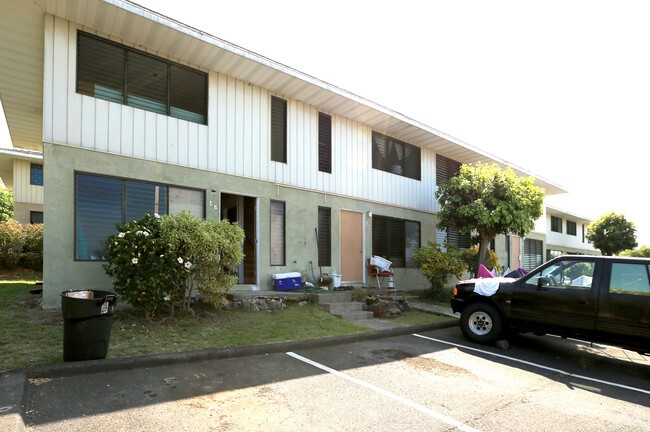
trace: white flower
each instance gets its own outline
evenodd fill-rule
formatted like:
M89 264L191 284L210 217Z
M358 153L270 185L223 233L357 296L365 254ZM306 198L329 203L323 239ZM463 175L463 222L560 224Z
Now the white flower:
M118 245L118 242L115 242L115 245Z
M125 233L124 232L120 232L118 235L119 238L123 238L125 235Z
M165 301L169 301L171 299L169 295L165 294L164 299Z
M163 258L164 256L164 254L162 254L161 253L160 258Z
M185 261L184 267L187 269L189 269L191 266L192 265L191 262L187 261L186 263Z
M155 218L160 218L160 215L158 213L154 213Z
M132 264L137 264L138 262L138 258L133 258L132 260Z
M146 237L150 236L149 235L149 233L145 231L144 230L143 235Z
M182 257L180 257L176 260L178 260L178 262L182 264L183 262L183 261Z
M136 235L141 235L144 233L142 231L138 231L137 230Z

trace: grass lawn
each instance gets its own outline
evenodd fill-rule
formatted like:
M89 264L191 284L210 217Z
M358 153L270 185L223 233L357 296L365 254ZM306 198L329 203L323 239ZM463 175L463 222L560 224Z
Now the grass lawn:
M412 310L407 312L406 312L400 316L386 320L397 323L404 324L410 326L414 326L423 325L452 320L457 319L451 317L436 315L424 312Z
M319 338L375 331L339 319L317 307L299 306L291 303L285 310L273 312L220 311L215 318L184 316L177 317L172 321L168 318L157 321L148 321L130 310L119 307L114 316L108 358L187 351ZM29 289L40 288L36 283L41 274L13 275L2 274L0 282L0 371L24 367L61 362L63 353L63 319L60 310L42 310L39 303L40 295L30 294ZM415 311L411 311L393 321L409 325L427 324L448 318Z

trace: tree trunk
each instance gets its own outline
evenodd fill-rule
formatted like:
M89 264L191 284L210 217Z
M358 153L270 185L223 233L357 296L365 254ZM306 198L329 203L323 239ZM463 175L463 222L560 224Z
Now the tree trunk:
M489 235L483 232L479 232L480 238L479 250L477 256L477 262L478 260L477 270L482 263L489 270L488 266L488 262L490 257L489 250L489 244L492 239L493 238Z

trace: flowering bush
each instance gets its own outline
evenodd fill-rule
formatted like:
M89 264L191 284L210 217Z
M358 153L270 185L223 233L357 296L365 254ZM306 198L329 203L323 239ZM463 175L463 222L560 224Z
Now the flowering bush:
M177 260L187 271L186 275L185 308L189 307L190 298L197 292L203 296L206 300L216 306L224 302L226 293L236 284L236 277L229 274L230 270L235 268L243 258L242 246L244 239L244 233L237 223L231 223L226 220L218 221L210 219L202 220L189 213L183 213L173 216L164 216L162 222L162 238L168 244Z
M235 268L243 258L242 247L244 236L243 231L236 223L232 224L227 221L203 220L184 212L178 215L152 216L147 214L141 219L122 226L116 225L118 233L108 237L106 243L108 250L106 254L107 262L104 267L108 275L112 277L114 289L136 308L143 309L149 318L158 310L169 307L172 315L175 303L180 303L183 309L188 309L191 299L198 290L210 303L217 305L223 302L226 294L235 284L236 278L229 274L229 269Z
M171 246L161 240L161 220L159 216L147 214L138 221L132 221L122 226L116 224L118 233L108 237L106 241L107 249L106 255L107 263L103 265L106 273L113 278L114 290L133 306L142 309L149 319L153 316L157 310L172 308L174 302L180 301L184 295L184 281L186 277L186 269L177 261L178 257L171 254Z

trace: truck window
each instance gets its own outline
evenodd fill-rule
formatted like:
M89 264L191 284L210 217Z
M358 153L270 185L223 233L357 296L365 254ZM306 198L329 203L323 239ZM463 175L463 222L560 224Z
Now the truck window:
M649 266L641 264L619 263L613 263L609 288L609 292L615 294L626 294L650 296Z
M536 285L540 277L543 278L543 286L549 288L590 290L595 266L595 262L585 261L575 261L567 260L558 262L551 266L544 269L531 277L526 283Z

